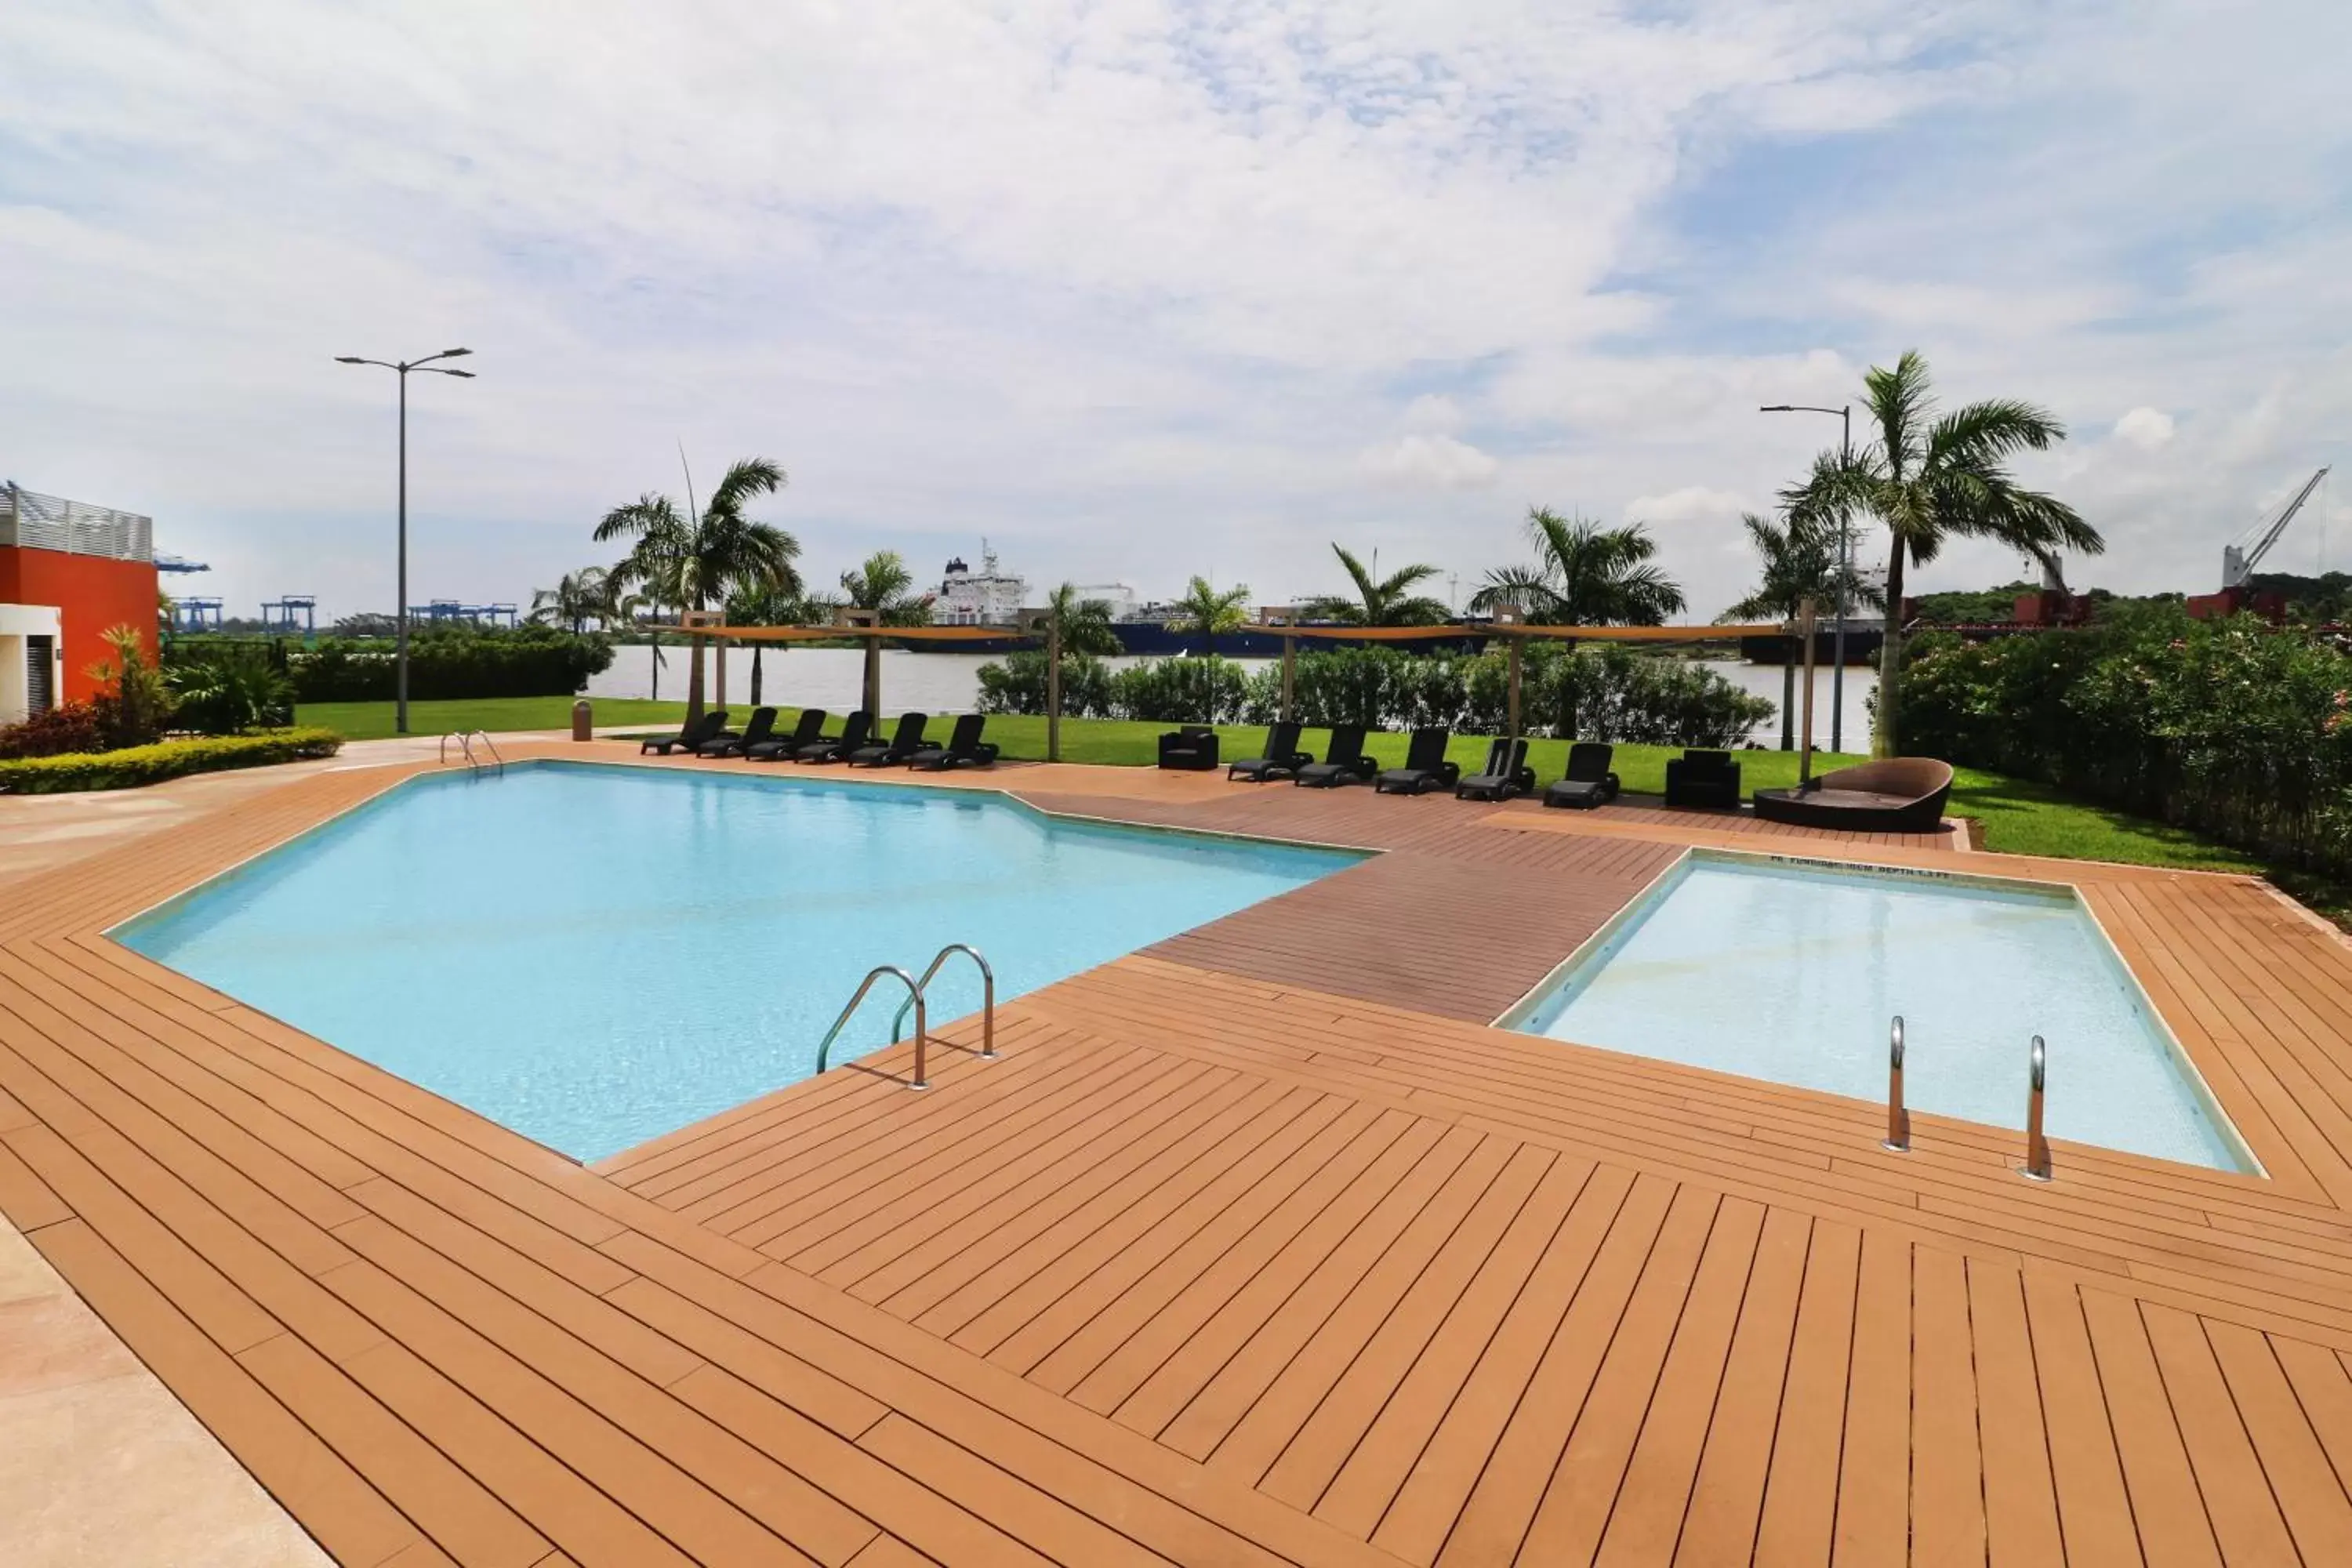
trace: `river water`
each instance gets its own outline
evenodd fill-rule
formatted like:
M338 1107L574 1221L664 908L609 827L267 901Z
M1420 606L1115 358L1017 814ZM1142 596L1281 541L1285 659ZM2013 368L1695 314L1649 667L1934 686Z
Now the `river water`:
M762 700L772 704L845 710L859 705L864 654L857 648L795 647L762 651ZM978 700L977 668L997 656L951 653L919 653L887 648L880 654L884 711L913 710L936 714L970 711ZM651 647L626 645L616 649L614 666L590 680L589 697L646 698L656 694ZM1871 734L1866 702L1876 676L1868 667L1851 667L1844 677L1844 744L1850 752L1867 752ZM1780 668L1710 659L1704 666L1748 691L1780 704L1783 686ZM748 708L751 653L738 647L728 652L726 689L731 706ZM688 656L684 648L666 647L658 682L660 696L684 700ZM1827 748L1832 737L1832 672L1824 666L1816 673L1814 742ZM1781 726L1777 715L1753 733L1758 743L1777 746ZM1115 668L1147 661L1122 656L1104 661ZM1235 662L1250 671L1275 661L1238 658ZM706 670L716 696L715 670Z

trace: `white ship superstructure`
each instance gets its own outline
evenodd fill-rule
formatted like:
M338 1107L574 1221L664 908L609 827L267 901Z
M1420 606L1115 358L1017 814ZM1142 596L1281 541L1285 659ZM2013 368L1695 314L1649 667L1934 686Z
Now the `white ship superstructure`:
M954 626L1011 626L1016 624L1024 604L1026 583L1023 577L1000 572L997 556L983 539L981 570L974 574L961 557L950 558L932 608L933 623Z

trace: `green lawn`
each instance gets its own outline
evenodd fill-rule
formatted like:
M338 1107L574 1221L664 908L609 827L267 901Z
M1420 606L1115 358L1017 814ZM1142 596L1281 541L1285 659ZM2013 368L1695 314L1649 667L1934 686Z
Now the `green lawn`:
M1999 851L2181 868L2263 872L2261 861L2179 829L2072 800L2050 787L1965 768L1958 773L1949 811L1982 822L1987 847ZM411 731L568 730L572 698L528 698L411 702ZM1170 726L1154 722L1070 719L1063 724L1063 759L1071 763L1149 766L1156 761L1156 738ZM356 741L393 734L391 702L302 704L296 721L331 728ZM1655 794L1663 791L1665 763L1681 748L1619 744L1613 764L1628 792ZM603 699L594 703L597 725L674 726L684 719L683 702ZM1042 717L992 716L987 731L1010 760L1042 760L1045 754L1045 721ZM1792 752L1740 752L1745 789L1795 784L1799 759ZM1528 752L1539 778L1555 778L1564 771L1567 742L1536 739ZM1223 754L1230 759L1255 755L1265 731L1249 725L1220 727ZM1407 739L1398 733L1374 736L1367 749L1384 764L1402 763ZM1449 755L1469 772L1484 760L1486 739L1457 736ZM2326 906L2340 902L2328 889L2296 887L2298 894ZM1816 752L1817 772L1864 759ZM1328 732L1309 730L1301 744L1320 755ZM798 710L780 710L779 726L789 726Z
M442 700L411 700L410 725L412 733L430 735L481 730L496 733L520 731L570 729L572 697L540 697ZM394 702L300 703L296 710L297 724L328 726L353 741L388 738L395 734ZM595 721L601 726L681 721L686 708L682 702L600 699L595 703Z

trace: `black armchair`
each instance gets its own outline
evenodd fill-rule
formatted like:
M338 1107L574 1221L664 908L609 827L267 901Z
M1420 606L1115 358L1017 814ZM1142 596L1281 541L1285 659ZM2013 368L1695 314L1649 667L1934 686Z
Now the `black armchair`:
M1177 731L1160 734L1158 743L1159 768L1193 771L1212 771L1219 765L1219 738L1214 729L1205 726L1184 726Z
M1741 803L1740 767L1727 750L1686 750L1683 757L1667 761L1665 771L1665 804L1671 806L1695 806L1736 809Z

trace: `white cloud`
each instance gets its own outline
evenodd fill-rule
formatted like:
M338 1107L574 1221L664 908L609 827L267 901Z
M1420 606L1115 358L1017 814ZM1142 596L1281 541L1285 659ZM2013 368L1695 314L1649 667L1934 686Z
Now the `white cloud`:
M2117 548L2076 576L2118 587L2204 586L2218 535L2352 429L2352 355L2329 327L2352 308L2352 223L2340 196L2352 112L2327 62L2352 49L2352 9L2268 0L2263 26L2199 0L1919 6L1884 0L1461 7L1429 0L900 5L520 0L484 9L257 0L20 0L0 10L0 421L11 478L155 513L164 547L211 559L231 607L307 588L337 612L389 604L390 388L329 358L471 344L481 380L415 388L411 465L418 593L511 599L594 556L587 525L613 501L673 481L680 437L702 468L762 451L793 475L771 514L797 530L820 576L878 544L943 555L987 532L1032 576L1123 577L1157 593L1207 567L1262 583L1328 574L1328 541L1358 538L1469 574L1516 553L1525 502L1652 521L1696 605L1736 597L1746 566L1725 533L1837 437L1832 419L1758 416L1758 404L1852 402L1863 367L1923 347L1948 397L2030 396L2091 437L2025 467L2107 528ZM2011 573L2013 562L1956 546L1927 585ZM2163 409L2170 440L2124 427Z
M1441 433L1408 435L1391 445L1366 449L1360 459L1369 472L1410 487L1452 489L1480 488L1491 484L1501 466L1494 457L1449 435Z
M2131 409L2116 420L2113 431L2114 437L2147 452L2153 452L2168 444L2175 435L2176 426L2173 417L2159 410L2143 405Z

